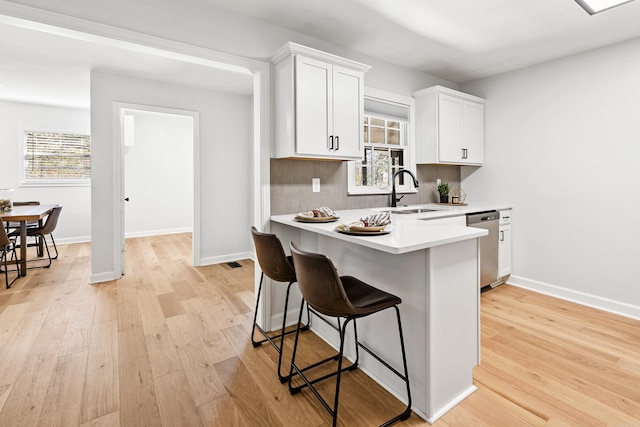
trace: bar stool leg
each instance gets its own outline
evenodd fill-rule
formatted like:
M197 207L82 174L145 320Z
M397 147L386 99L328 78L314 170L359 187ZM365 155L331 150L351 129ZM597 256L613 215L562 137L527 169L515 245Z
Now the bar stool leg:
M296 328L296 334L291 363L291 368L288 377L289 390L292 395L300 392L303 388L308 387L332 417L332 426L336 427L338 414L341 379L341 372L355 370L359 362L359 351L360 347L403 380L406 384L407 398L407 404L405 410L398 415L383 423L380 427L386 427L398 422L410 418L412 401L409 380L405 346L399 307L393 306L396 312L400 344L403 363L403 373L400 373L374 352L358 341L356 317L346 317L342 323L338 317L338 330L340 337L340 344L338 354L301 369L294 365L299 341L299 328ZM349 321L353 321L356 360L349 366L342 368L343 362L346 329ZM336 384L333 407L332 409L313 385L333 376L336 376ZM336 360L338 364L336 371L310 381L303 373L332 360ZM305 383L295 387L292 386L292 378L298 374ZM304 301L302 301L299 322L301 322Z
M278 361L278 377L281 383L286 383L289 377L281 374L282 357L283 351L284 337L295 332L298 328L285 333L286 321L286 317L288 308L290 289L294 282L289 282L286 293L282 326L280 334L271 336L257 324L257 313L261 296L264 277L264 273L261 273L261 275L254 313L253 325L251 338L253 347L261 346L264 342L268 341L279 354ZM254 337L256 327L265 338L264 340L256 341ZM307 324L303 325L300 330L305 330L309 329L310 315L308 305L307 307ZM300 324L304 307L302 305L301 308L298 327ZM273 340L280 337L280 346Z
M400 343L403 362L404 378L396 372L396 375L400 376L404 381L406 385L407 395L407 405L405 411L381 425L380 427L386 427L391 425L398 421L403 421L409 418L411 414L412 401L409 382L406 354L401 320L399 308L398 306L394 306L396 314L398 325Z

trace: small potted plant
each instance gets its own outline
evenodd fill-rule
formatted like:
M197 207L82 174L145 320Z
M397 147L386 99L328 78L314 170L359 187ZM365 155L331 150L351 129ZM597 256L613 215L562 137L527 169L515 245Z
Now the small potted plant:
M438 194L439 192L440 203L449 203L450 184L446 182L443 182L437 185Z

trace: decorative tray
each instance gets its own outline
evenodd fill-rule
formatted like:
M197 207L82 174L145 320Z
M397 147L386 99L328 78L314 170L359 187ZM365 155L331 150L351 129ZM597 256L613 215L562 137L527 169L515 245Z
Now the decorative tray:
M314 223L324 223L333 222L337 221L340 217L336 216L328 217L310 217L296 216L295 215L294 220L299 222Z
M334 229L337 231L344 234L362 236L372 236L389 234L392 231L384 228L387 226L381 227L350 227L349 230L345 229L344 225L339 225Z

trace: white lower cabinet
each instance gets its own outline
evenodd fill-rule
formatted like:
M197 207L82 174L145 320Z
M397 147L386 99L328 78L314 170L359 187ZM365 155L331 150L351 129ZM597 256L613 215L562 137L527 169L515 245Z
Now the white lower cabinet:
M501 280L505 280L512 272L512 247L511 224L511 210L501 210L500 213L499 236L499 242L498 271L498 275Z

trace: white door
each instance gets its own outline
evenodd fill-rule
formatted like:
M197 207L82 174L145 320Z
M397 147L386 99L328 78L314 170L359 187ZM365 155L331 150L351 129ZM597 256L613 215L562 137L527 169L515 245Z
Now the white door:
M332 73L332 66L324 62L298 55L296 59L296 104L295 109L296 119L296 150L297 154L319 155L326 156L330 151L329 139L332 113L331 109L332 101L331 97Z
M484 105L477 103L468 101L464 101L463 130L463 141L462 146L466 151L466 157L462 162L473 164L482 164L484 155L483 151L484 143Z
M462 100L448 95L438 94L438 138L439 162L447 162L459 164L462 159L462 138L463 102Z
M363 78L362 73L336 66L334 66L333 81L333 128L335 155L342 158L346 157L348 158L361 159L363 156L362 120L363 112Z

